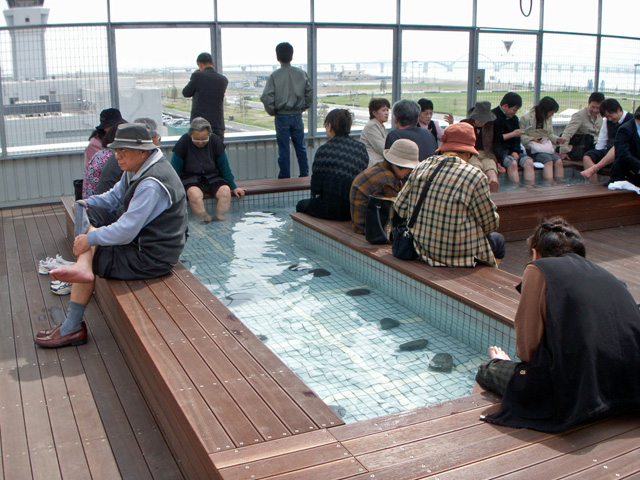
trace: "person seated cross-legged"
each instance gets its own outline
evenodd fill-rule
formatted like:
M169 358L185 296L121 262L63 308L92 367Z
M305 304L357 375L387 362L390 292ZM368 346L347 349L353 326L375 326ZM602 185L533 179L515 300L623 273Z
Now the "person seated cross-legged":
M56 280L72 283L70 303L65 321L61 324L37 333L35 343L40 346L53 348L86 343L87 329L82 319L94 289L95 276L112 279L133 280L159 277L169 273L177 263L186 241L187 221L185 192L177 174L153 142L151 132L143 124L123 124L118 127L114 142L110 144L124 173L120 181L108 192L75 202L76 234L72 252L78 257L75 264L51 270L49 274Z

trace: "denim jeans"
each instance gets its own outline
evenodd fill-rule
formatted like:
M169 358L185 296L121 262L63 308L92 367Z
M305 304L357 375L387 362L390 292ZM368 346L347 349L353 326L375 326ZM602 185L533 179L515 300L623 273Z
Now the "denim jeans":
M278 178L288 178L291 176L290 171L290 151L289 138L293 143L299 166L300 176L304 177L309 175L309 169L304 137L304 126L301 113L293 115L276 114L275 121L276 137L279 151L278 162L280 170Z

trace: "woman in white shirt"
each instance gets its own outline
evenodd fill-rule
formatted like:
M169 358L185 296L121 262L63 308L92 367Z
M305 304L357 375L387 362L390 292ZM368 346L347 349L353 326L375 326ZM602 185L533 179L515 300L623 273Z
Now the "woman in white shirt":
M362 131L360 139L365 145L369 156L369 161L368 166L371 166L383 160L384 160L383 154L385 142L387 135L387 131L384 125L388 120L389 116L390 102L385 98L372 98L369 104L370 119Z

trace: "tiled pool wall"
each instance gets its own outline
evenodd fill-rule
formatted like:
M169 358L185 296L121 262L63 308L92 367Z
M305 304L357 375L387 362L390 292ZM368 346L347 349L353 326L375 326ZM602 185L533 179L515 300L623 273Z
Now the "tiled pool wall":
M513 328L479 311L387 266L316 231L293 221L294 240L301 245L336 263L360 281L384 292L396 301L420 316L431 324L481 352L486 352L490 346L499 345L511 356L515 358L515 333ZM309 190L245 196L242 200L233 199L231 205L232 212L238 212L292 205L302 199L309 197ZM205 203L208 208L213 208L215 201L208 199Z
M254 195L247 195L241 200L233 197L231 204L231 212L238 212L249 211L253 209L260 209L280 207L288 205L294 205L300 200L309 198L310 194L310 190L304 190L300 191L280 192L277 193ZM214 200L208 200L213 206Z
M295 241L339 265L355 278L384 292L400 304L417 314L429 323L460 341L482 352L486 352L490 346L498 345L515 358L515 333L513 328L481 312L379 262L312 229L294 221L293 228Z

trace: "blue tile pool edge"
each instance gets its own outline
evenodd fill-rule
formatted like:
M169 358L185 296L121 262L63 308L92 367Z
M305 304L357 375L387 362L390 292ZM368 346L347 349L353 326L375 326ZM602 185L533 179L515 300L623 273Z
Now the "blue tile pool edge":
M294 240L304 247L310 249L337 264L358 280L380 290L405 307L411 310L435 327L482 352L486 352L489 347L495 345L500 346L515 358L515 332L513 328L457 300L389 267L298 222L293 221Z

